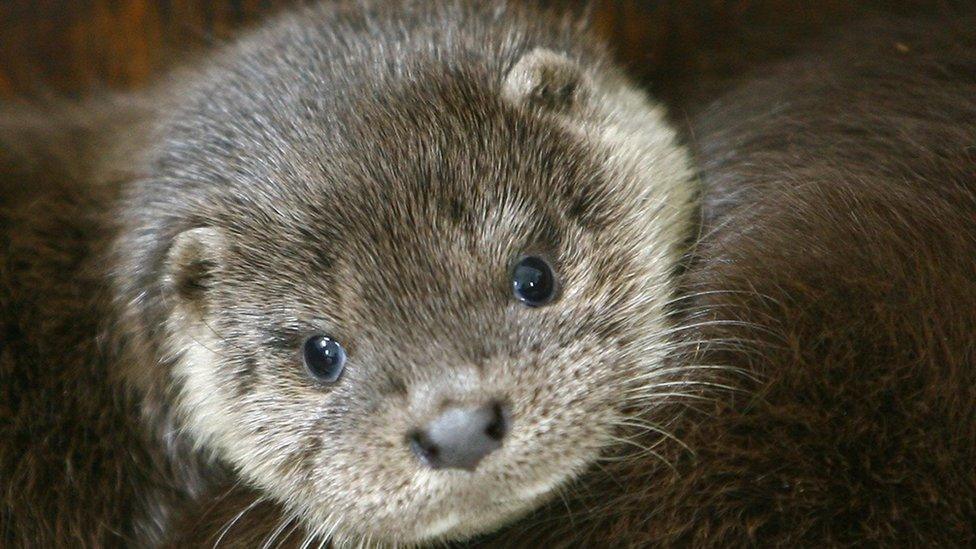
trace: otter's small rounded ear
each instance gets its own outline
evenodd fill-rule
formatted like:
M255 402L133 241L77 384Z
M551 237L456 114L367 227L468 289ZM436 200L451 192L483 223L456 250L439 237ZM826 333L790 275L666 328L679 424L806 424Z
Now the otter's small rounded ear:
M517 105L532 104L545 108L557 110L566 110L586 100L590 90L590 84L582 67L575 61L564 54L546 48L537 48L524 55L508 73L503 84L503 97Z
M177 235L172 244L166 258L164 282L168 294L193 303L202 304L206 292L213 286L215 273L219 266L225 245L224 235L217 229L204 227L187 230Z

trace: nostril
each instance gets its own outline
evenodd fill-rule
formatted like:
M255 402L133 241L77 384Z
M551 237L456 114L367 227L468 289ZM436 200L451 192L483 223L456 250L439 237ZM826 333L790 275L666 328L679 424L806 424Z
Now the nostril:
M504 438L508 431L508 411L499 403L495 403L492 407L493 417L490 422L486 427L484 433L490 438L496 441L500 441Z
M440 450L436 444L432 442L428 436L421 431L413 431L408 436L409 445L413 453L428 467L435 468L439 468L439 460Z

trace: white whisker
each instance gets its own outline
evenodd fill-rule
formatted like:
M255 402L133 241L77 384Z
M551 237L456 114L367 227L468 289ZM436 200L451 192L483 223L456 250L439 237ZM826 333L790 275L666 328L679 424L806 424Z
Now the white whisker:
M217 549L225 536L232 527L247 513L262 502L264 498L259 496L249 505L242 510L225 525L221 530L213 546L213 549Z

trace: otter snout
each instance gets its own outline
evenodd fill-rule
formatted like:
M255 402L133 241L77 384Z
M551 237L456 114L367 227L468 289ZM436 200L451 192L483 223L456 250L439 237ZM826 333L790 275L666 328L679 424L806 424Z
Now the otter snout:
M510 428L510 414L506 406L493 402L480 407L470 408L451 407L447 409L423 428L414 431L408 435L407 441L414 454L427 466L434 469L458 469L473 471L484 457L502 446L503 440Z

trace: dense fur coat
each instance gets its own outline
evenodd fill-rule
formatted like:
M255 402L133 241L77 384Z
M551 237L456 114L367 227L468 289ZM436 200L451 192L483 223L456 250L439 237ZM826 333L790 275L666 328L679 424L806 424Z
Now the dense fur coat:
M3 545L150 545L180 537L192 502L229 484L257 491L241 512L267 499L286 509L269 532L280 534L298 520L319 538L341 543L411 543L459 539L490 531L536 508L613 446L633 411L661 405L644 387L679 375L663 368L668 332L666 308L675 291L675 271L693 231L696 193L688 155L660 108L623 77L575 20L500 2L362 1L314 6L283 16L142 97L115 100L69 112L17 114L2 121L5 163L0 301L4 331L0 458ZM511 418L503 443L472 470L436 470L412 449L410 434L448 413L488 405ZM558 292L545 306L527 307L512 295L512 266L526 255L546 259L558 275ZM324 334L343 342L349 362L339 379L323 384L302 364L303 341Z
M197 473L202 462L179 437L166 437L168 406L154 397L139 394L119 370L137 359L127 350L126 333L117 330L105 259L109 254L112 217L105 212L118 197L119 187L114 180L92 186L93 159L104 157L104 145L92 138L120 121L118 114L129 113L124 125L135 124L140 109L90 107L82 112L5 113L3 128L0 223L0 338L0 506L0 546L13 547L140 545L158 537L172 506L189 504L192 494L204 485ZM219 469L211 469L210 480L220 480Z
M668 368L686 373L655 387L666 405L631 412L637 431L655 426L671 436L632 437L533 516L477 542L495 546L698 545L859 545L968 546L976 543L976 144L976 22L964 17L928 23L918 21L850 28L798 58L758 74L695 116L686 136L696 153L705 187L701 237L682 276L682 293L673 306L678 323ZM103 219L95 212L109 197L71 190L80 168L48 177L62 207L43 199L4 217L4 231L1 298L4 316L3 383L4 440L17 441L0 447L4 541L26 538L41 545L72 539L94 544L166 534L172 546L211 545L250 547L269 541L299 544L307 538L288 514L202 460L178 446L164 453L153 429L134 419L147 401L108 381L125 344L99 326L99 316L112 314L100 265ZM132 507L181 510L158 517L163 523L133 523ZM196 477L205 469L207 485Z
M484 546L838 546L843 545L970 546L976 543L976 135L976 27L970 16L936 21L909 21L848 27L802 56L755 75L693 118L689 131L705 184L702 234L683 277L684 296L675 307L683 325L672 361L693 375L687 386L676 386L672 418L661 408L649 419L666 426L675 439L629 452L633 458L606 463L566 490L550 506L501 533L479 540ZM234 519L249 495L224 489L186 520L185 540L207 539ZM230 529L244 544L266 539L278 519L272 506L257 506Z
M709 400L687 400L689 412L671 431L688 449L674 443L657 449L673 470L651 461L629 462L580 484L571 514L560 503L490 542L551 542L555 545L599 544L608 539L620 544L723 546L824 546L878 544L890 546L970 546L976 543L976 87L976 24L966 17L951 20L854 26L791 62L768 68L696 115L687 136L695 147L704 185L704 229L684 278L684 300L680 306L688 352L674 356L680 365L708 365L728 371L711 379L730 388L695 393Z

